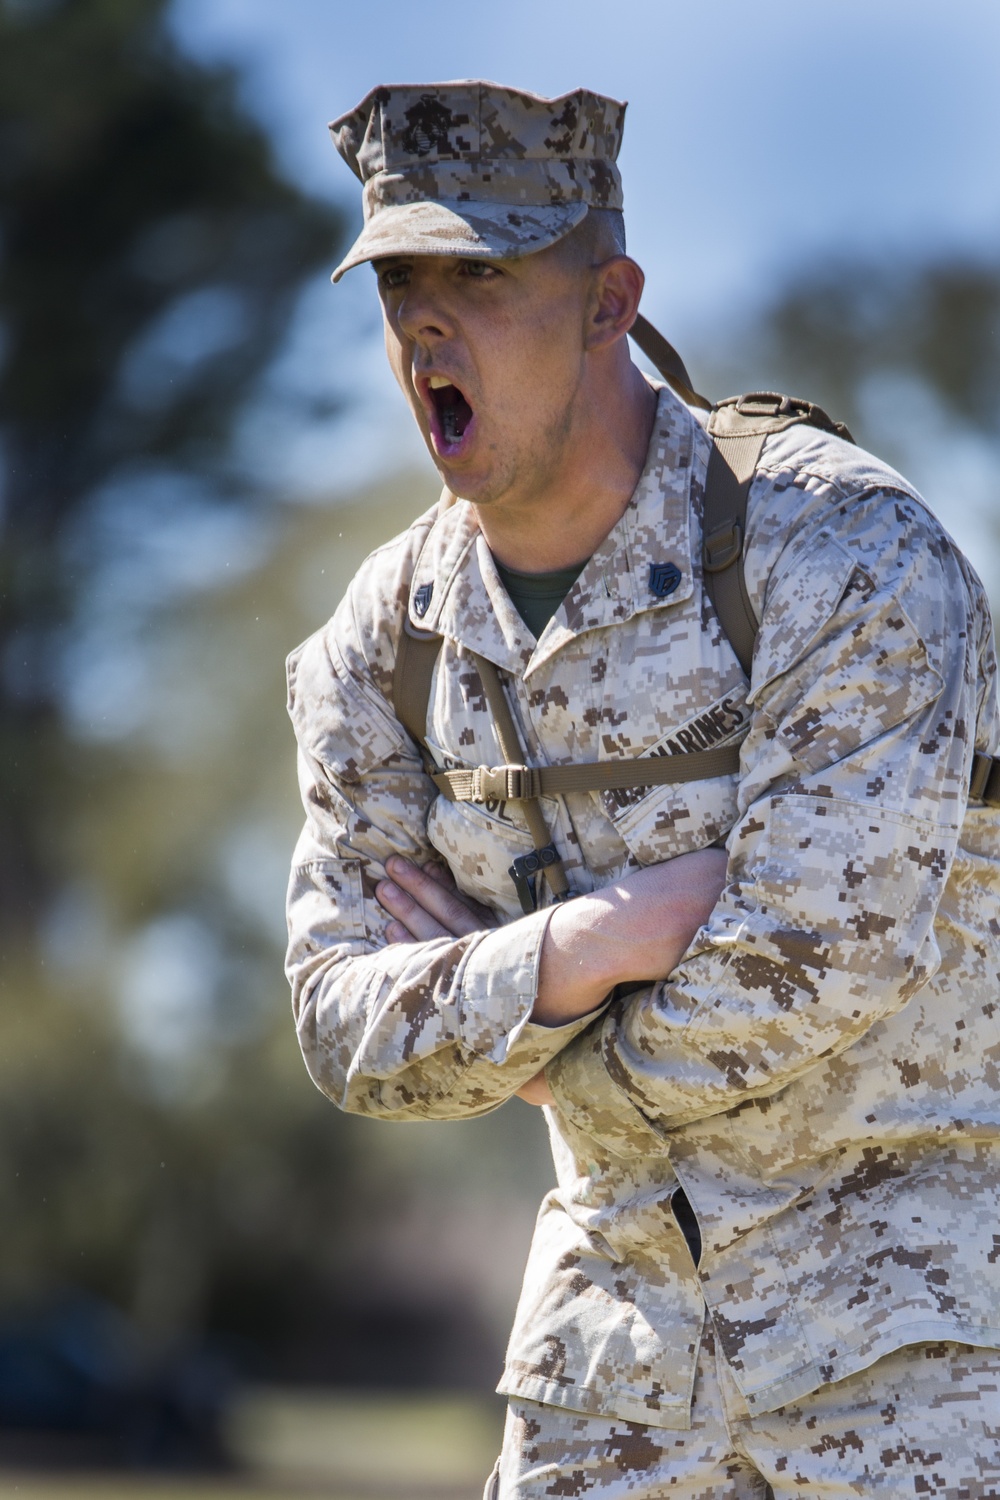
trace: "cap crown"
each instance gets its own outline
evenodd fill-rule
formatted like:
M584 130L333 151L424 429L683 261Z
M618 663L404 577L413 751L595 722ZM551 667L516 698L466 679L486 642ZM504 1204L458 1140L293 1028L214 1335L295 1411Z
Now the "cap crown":
M380 207L423 201L485 202L527 205L583 203L593 207L621 209L621 181L616 162L622 139L625 104L581 88L553 100L480 80L424 85L392 85L375 88L357 108L330 124L335 146L365 186L365 208L369 215Z

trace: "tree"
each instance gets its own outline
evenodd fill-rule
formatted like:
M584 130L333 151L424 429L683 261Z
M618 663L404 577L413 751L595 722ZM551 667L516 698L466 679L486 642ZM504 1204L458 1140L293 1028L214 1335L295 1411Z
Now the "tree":
M239 506L257 498L227 482L226 456L232 420L279 345L303 279L332 257L342 224L331 208L308 199L278 174L264 132L238 107L232 74L198 66L178 54L164 27L165 0L76 0L30 5L0 0L0 449L4 462L0 635L0 925L33 923L53 886L52 863L64 808L65 760L58 713L58 656L82 577L71 545L104 487L141 469L195 476L200 488Z
M1000 267L991 261L957 257L949 260L903 264L845 260L813 268L783 287L739 341L737 383L767 380L821 402L879 451L887 440L867 399L874 379L892 376L922 385L940 404L953 426L971 429L990 442L1000 441Z

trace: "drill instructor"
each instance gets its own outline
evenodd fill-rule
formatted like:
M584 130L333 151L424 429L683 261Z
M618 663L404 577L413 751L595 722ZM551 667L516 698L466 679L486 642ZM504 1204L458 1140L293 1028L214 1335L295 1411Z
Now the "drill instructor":
M759 628L749 681L708 600L702 564L702 501L712 444L701 409L637 370L627 348L644 277L625 252L618 156L625 106L584 89L555 100L478 81L378 89L331 127L338 150L364 184L365 229L335 274L374 263L391 365L454 504L441 504L365 561L333 619L290 658L289 683L306 819L291 873L289 969L300 1041L312 1078L342 1108L384 1119L466 1118L518 1094L547 1108L559 1186L542 1204L501 1386L510 1401L504 1450L487 1492L507 1500L683 1497L1000 1496L1000 1225L997 1214L1000 1053L998 813L969 793L975 760L1000 746L991 622L979 580L903 478L838 436L800 423L768 437L751 487L742 567ZM739 770L691 781L506 799L475 768L509 764L512 734L528 767L581 766L739 747ZM395 668L403 634L437 642L423 735L403 727ZM523 874L543 826L564 884Z

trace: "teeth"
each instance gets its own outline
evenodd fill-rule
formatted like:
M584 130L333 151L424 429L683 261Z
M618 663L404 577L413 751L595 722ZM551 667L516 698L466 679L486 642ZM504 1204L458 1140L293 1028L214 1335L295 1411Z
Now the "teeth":
M432 389L439 389L449 386L453 383L444 376L438 375L432 375L429 379L428 385Z

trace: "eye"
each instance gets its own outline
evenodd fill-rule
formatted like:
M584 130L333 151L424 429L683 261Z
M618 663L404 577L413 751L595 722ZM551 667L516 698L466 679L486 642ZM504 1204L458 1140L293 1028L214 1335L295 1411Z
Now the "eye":
M502 274L494 264L485 260L464 260L460 261L459 274L472 279L489 280Z
M388 264L375 264L375 266L380 288L386 291L390 291L404 287L408 284L410 273L410 267L405 264Z

